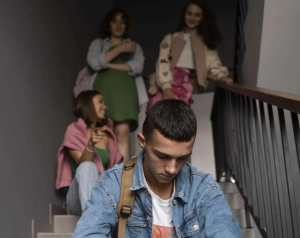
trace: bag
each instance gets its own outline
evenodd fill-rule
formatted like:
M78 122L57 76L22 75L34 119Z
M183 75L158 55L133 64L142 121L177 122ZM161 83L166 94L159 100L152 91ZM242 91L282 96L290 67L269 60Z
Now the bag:
M123 164L122 178L121 183L119 202L117 210L117 214L119 218L119 220L117 228L114 234L114 237L119 238L123 238L125 237L126 225L127 218L129 217L132 212L135 199L135 191L132 191L129 189L132 185L135 168L138 158L138 156L134 157L134 158L127 161Z
M73 89L73 91L75 98L83 91L90 90L92 89L92 84L93 86L95 76L96 76L89 66L85 66L78 74L76 81L75 86Z
M73 91L75 98L79 95L82 91L91 90L96 77L97 76L96 71L95 71L88 65L86 65L78 74L76 81L75 86L73 89ZM102 39L100 39L100 42L99 47L102 48L104 43Z

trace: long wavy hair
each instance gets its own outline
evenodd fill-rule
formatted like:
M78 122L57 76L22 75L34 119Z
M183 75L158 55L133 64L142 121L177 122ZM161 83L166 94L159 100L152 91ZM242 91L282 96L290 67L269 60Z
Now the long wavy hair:
M111 35L111 31L110 24L115 18L118 14L121 14L126 26L125 32L124 33L123 38L129 38L129 37L132 32L132 24L130 16L122 9L118 8L114 8L109 11L106 14L102 20L98 29L98 32L100 36L100 38L105 39L103 38L110 37Z
M207 2L203 0L189 0L187 4L185 6L182 12L179 23L176 29L176 33L177 32L184 30L186 27L185 17L186 11L189 5L194 4L201 8L203 12L203 15L200 23L198 27L197 26L197 31L198 35L202 37L204 41L204 42L209 49L215 49L222 40L222 37L216 23L216 19L212 12L211 8Z

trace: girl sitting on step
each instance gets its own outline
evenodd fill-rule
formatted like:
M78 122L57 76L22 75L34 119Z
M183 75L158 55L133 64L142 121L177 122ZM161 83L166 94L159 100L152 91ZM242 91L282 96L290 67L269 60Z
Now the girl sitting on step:
M70 214L81 214L85 207L85 202L90 198L91 190L98 176L105 170L111 168L116 164L122 162L123 158L117 148L115 135L108 126L108 121L105 112L107 108L105 104L103 96L97 91L92 90L81 92L75 100L73 108L73 113L79 120L70 124L66 130L63 142L58 151L58 162L57 173L56 188L69 187L66 199L67 209Z

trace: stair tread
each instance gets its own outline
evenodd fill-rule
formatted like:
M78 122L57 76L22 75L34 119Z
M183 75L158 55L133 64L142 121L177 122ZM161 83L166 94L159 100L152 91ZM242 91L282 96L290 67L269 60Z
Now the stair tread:
M75 232L74 231L75 229L78 221L80 218L80 216L76 215L57 215L55 216L54 217L54 232L61 233Z
M50 203L50 210L49 215L50 223L53 224L54 220L54 216L57 215L67 215L67 210L52 203Z
M32 222L32 238L36 238L38 233L41 232L53 232L54 228L53 225L46 222L43 222L36 220L33 219Z
M36 237L41 238L53 238L51 237L58 238L71 238L73 234L74 233L38 233L38 236Z
M262 238L261 234L260 234L259 230L252 228L248 228L246 229L240 229L241 231L242 238Z
M229 194L224 194L225 199L229 204L232 210L233 209L244 209L244 201L242 196L240 195L242 194L236 193L227 193Z
M224 194L239 193L239 191L237 185L235 183L227 182L220 182L222 183L218 183L221 188L221 190L222 190Z
M247 229L246 226L247 228L245 209L231 209L232 211L233 216L239 223L240 229ZM254 220L250 214L250 220L251 226L255 229L257 229L257 227L254 221Z
M70 232L40 232L37 234L56 234L54 235L62 234L66 234L69 235L74 233L72 232L73 233Z
M74 215L69 214L65 215L54 215L54 217L59 217L57 218L61 217L65 217L69 218L74 217L79 217L80 219L80 216L78 215Z

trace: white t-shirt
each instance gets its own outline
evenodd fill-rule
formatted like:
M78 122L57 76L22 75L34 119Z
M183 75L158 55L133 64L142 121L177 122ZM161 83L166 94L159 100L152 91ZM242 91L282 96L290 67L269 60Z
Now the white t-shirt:
M177 238L176 232L174 227L172 215L172 211L171 202L172 198L165 200L161 199L160 197L153 193L153 192L149 187L146 181L145 176L144 179L147 188L151 195L152 199L152 203L153 223L153 238ZM175 192L175 183L174 181L174 185L172 197L174 196Z
M179 59L176 66L179 67L189 69L195 69L195 62L193 54L191 44L190 35L189 33L185 33L184 35L184 39L186 42L186 43Z

